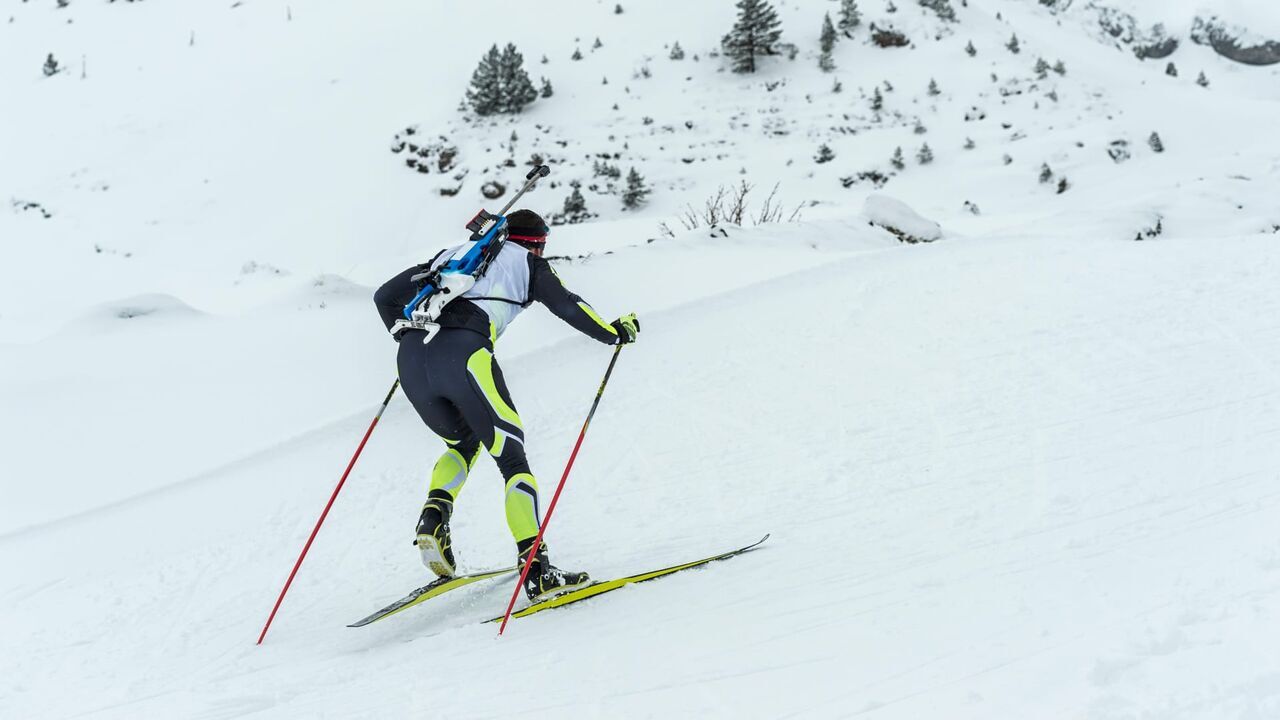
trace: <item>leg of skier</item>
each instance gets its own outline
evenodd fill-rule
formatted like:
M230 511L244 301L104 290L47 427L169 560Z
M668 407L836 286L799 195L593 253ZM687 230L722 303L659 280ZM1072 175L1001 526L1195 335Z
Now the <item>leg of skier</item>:
M453 574L455 565L449 539L448 520L459 492L483 444L496 463L505 481L505 516L522 562L539 531L538 487L525 455L523 426L487 337L469 330L445 328L425 346L412 332L402 339L399 356L400 376L407 395L429 428L451 445L433 469L431 489L419 523L417 542L425 563L437 574ZM562 571L548 563L545 541L536 556L525 587L530 598L541 598L588 583L587 574Z
M472 332L450 336L443 350L453 357L465 356L465 383L450 383L448 395L494 459L505 480L505 517L522 561L538 534L540 519L537 482L530 469L524 447L523 424L516 410L499 365L484 337ZM549 564L545 541L535 558L525 589L531 598L540 598L586 584L589 580L586 574L562 571ZM443 332L431 345L444 337Z
M420 512L414 544L418 547L424 564L439 577L452 576L457 568L452 550L449 520L456 500L480 452L481 442L456 405L440 391L440 372L433 372L429 365L427 347L416 338L402 344L398 357L399 375L406 395L428 428L445 442L448 447L433 466L427 499ZM436 365L446 358L438 357Z

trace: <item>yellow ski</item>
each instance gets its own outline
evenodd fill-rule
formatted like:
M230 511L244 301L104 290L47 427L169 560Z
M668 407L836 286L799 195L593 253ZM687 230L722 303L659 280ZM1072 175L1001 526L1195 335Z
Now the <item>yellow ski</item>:
M554 597L531 605L511 614L512 618L524 617L538 612L579 602L620 588L633 583L644 582L685 570L705 565L709 563L730 558L751 551L765 542L771 536L765 535L761 540L741 548L706 558L661 569L606 581L601 581ZM500 616L484 622L489 623L502 621L504 617Z
M519 568L510 567L497 570L452 577L440 578L427 585L417 589L405 597L370 615L348 626L349 627L361 627L377 621L442 594L478 581L515 573Z

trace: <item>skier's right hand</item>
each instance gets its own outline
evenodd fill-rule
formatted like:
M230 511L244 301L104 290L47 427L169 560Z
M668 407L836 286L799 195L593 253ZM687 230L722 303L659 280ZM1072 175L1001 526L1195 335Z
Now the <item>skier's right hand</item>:
M611 323L612 326L617 333L619 337L617 344L626 344L635 342L638 336L640 329L640 324L635 312L621 317Z

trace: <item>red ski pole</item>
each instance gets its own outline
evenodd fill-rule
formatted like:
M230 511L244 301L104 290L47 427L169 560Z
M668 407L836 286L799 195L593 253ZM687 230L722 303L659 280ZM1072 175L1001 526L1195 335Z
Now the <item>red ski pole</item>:
M532 561L538 549L574 462L581 446L590 423L599 404L623 345L619 344L616 348L593 403L569 458L546 514L542 521L536 538L526 558L521 575L514 589L503 618L498 634L502 635L508 622L518 595L528 575Z
M307 540L281 591L257 641L258 646L262 643L274 618L304 559L317 535L320 528L373 431L399 386L399 379L397 378L361 441L340 480L334 490L310 535Z

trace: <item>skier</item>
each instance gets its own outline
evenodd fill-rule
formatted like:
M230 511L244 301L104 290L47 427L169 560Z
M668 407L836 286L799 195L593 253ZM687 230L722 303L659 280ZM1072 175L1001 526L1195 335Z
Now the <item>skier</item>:
M455 574L449 523L454 504L483 445L494 459L505 480L505 515L516 544L521 567L540 529L537 484L526 459L523 428L493 352L494 343L516 316L534 301L541 302L557 316L590 337L610 345L635 342L640 326L634 312L607 323L589 304L565 288L543 254L549 229L539 214L523 208L507 215L509 237L486 271L469 290L445 306L437 321L441 328L427 343L424 331L411 328L398 332L398 369L402 388L425 424L449 446L433 467L428 496L419 518L415 542L427 567L439 577ZM412 277L440 266L458 246L441 251L430 263L411 267L389 280L375 294L375 303L389 332L419 289ZM550 565L545 541L535 555L524 587L528 597L534 602L589 583L587 573L562 570Z

